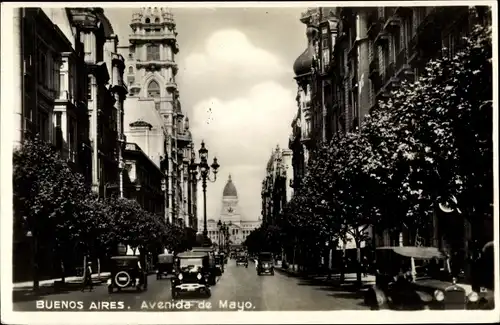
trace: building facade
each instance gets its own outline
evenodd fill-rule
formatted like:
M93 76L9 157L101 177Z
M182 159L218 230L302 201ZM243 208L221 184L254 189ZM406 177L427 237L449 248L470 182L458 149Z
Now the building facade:
M231 246L241 246L251 231L259 227L262 221L258 220L253 221L249 220L245 220L239 206L239 200L236 188L233 182L231 175L230 175L223 190L222 197L221 207L218 220L212 219L207 219L207 226L208 236L212 241L214 243L218 244L220 231L218 225L219 221L228 227L229 235L228 239ZM199 222L198 230L200 234L203 232L203 222Z
M189 128L189 121L182 111L176 81L176 76L178 69L175 57L179 50L177 40L176 23L169 8L142 8L133 14L130 26L133 32L129 35L129 45L120 47L119 51L126 58L125 63L126 82L129 89L124 120L124 126L127 140L138 145L143 151L161 170L166 176L164 188L166 192L165 217L169 222L177 222L186 226L196 229L196 197L193 193L195 181L190 175L188 167L193 150L192 138ZM152 126L144 127L145 123Z
M358 7L310 8L302 14L301 20L306 26L308 41L307 48L297 59L293 67L298 87L297 102L298 110L292 125L289 147L293 152L294 186L300 186L301 179L307 170L307 162L311 152L320 142L333 140L334 136L358 130L364 117L373 108L404 80L413 81L421 75L426 63L431 59L444 55L454 55L462 45L462 38L469 33L474 24L491 25L491 7L444 7ZM438 210L420 239L420 244L440 246L447 246L443 239ZM407 232L390 234L374 232L375 245L415 244L416 236ZM465 244L470 231L466 223L464 231Z
M112 195L124 196L124 186L123 175L124 167L122 153L125 142L123 123L124 112L123 107L127 92L127 88L123 81L124 67L124 58L117 51L118 38L114 33L112 26L101 8L70 8L66 10L70 18L79 27L81 41L83 45L84 58L87 68L87 101L88 105L90 149L92 153L92 189L102 197Z
M16 93L14 97L14 148L21 146L24 139L36 136L52 144L59 150L61 155L75 171L84 175L86 183L103 196L103 187L109 179L119 179L118 169L120 153L120 114L126 89L122 83L123 67L123 59L116 56L117 37L113 35L112 27L101 8L20 8L14 10L14 33L18 40L13 48L15 59L13 63L20 74L14 76L13 81ZM30 251L28 241L23 235L14 230L14 274L20 279L31 276L29 271L26 275L24 270L30 270ZM52 273L55 266L51 264L52 247L38 247L42 262L39 266L41 276Z
M272 152L267 165L266 172L266 176L263 181L261 194L262 200L262 212L261 212L263 224L273 224L277 216L281 213L284 206L291 198L293 194L292 183L293 176L292 161L292 151L287 149L280 149L278 145Z
M133 143L126 143L123 155L126 173L124 175L127 177L126 184L130 184L126 191L127 198L136 200L144 210L154 214L164 216L165 207L165 191L162 191L162 182L165 178L165 176L158 166L147 156L137 144Z

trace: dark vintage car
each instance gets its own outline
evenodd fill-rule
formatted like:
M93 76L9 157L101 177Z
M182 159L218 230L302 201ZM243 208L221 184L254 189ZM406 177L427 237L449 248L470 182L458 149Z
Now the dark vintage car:
M242 265L246 267L248 267L248 258L246 254L238 254L236 258L236 266Z
M479 298L476 292L472 292L467 295L465 289L456 283L456 278L451 276L448 256L439 249L432 247L399 246L401 247L381 247L376 250L376 265L377 269L376 284L367 290L365 297L365 302L373 310L387 309L404 310L423 310L427 309L440 310L455 310L466 309Z
M257 262L257 272L259 276L262 274L267 274L274 275L274 269L273 258L272 253L266 252L262 252L258 255Z
M190 292L193 293L200 293L209 297L211 295L209 279L210 275L209 268L209 256L203 252L185 252L178 255L176 259L176 272L172 280L172 298L175 299L182 293Z
M219 268L216 267L216 263L215 250L211 247L194 247L196 248L192 248L191 252L195 252L202 253L206 254L208 256L208 260L209 284L212 285L216 285L217 283L217 277L221 276L222 274Z
M147 290L147 275L142 267L138 256L115 256L111 258L112 267L111 270L111 275L107 283L109 293L113 293L114 289L120 290L127 288L134 288L139 291Z
M166 276L169 274L173 274L174 260L174 255L172 254L159 254L158 256L157 271L156 275L157 279L161 279L163 277L161 276Z
M482 248L480 257L473 266L474 269L472 278L473 288L478 294L478 298L477 302L472 304L470 309L474 309L487 310L494 309L495 304L494 301L494 285L495 281L494 270L494 246L492 241L489 242Z
M221 274L224 273L224 257L221 253L215 255L215 267L219 270L216 272Z

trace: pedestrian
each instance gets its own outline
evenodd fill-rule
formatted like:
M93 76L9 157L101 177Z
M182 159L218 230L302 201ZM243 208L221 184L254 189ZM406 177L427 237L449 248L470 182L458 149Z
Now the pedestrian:
M84 278L82 292L84 292L86 287L89 286L91 292L92 290L93 292L92 273L92 262L89 261L87 264L86 269L84 273Z
M367 277L368 270L369 266L368 259L366 256L363 256L362 268L363 270L363 277Z

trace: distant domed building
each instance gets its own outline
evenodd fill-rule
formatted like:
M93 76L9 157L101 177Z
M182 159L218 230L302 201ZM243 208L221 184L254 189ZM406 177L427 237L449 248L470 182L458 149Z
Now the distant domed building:
M239 202L237 190L230 174L222 193L222 203L220 212L218 213L219 217L217 220L208 218L207 223L208 237L213 241L211 242L218 244L219 236L218 222L225 223L229 228L229 239L233 245L241 245L249 234L253 230L259 227L262 221L258 220L250 221L243 220L239 206ZM199 232L203 232L203 223L199 221Z

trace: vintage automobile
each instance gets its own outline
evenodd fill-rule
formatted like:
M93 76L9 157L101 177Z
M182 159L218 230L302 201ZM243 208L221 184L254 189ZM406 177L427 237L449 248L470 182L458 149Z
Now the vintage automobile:
M176 261L176 272L172 280L171 291L172 289L172 298L175 299L183 292L200 293L210 297L211 295L209 279L210 275L209 268L209 256L204 252L185 252L178 254Z
M257 272L259 276L262 274L267 274L274 275L274 271L273 258L272 253L266 252L262 252L258 254L257 263Z
M477 302L471 304L470 309L478 309L483 310L494 309L494 285L495 281L494 272L494 246L492 241L484 245L481 251L481 255L480 257L473 266L475 269L473 273L473 290L477 290L478 296Z
M218 269L217 273L221 272L220 273L221 276L224 272L224 257L221 253L215 255L215 267Z
M247 255L243 253L239 253L236 257L236 262L235 260L236 266L237 266L244 265L242 266L248 267L248 259Z
M367 290L365 294L365 303L373 310L387 309L404 310L423 310L427 309L440 310L452 310L467 309L470 304L478 300L477 292L471 292L467 295L465 289L456 283L456 278L451 276L448 255L434 247L397 246L398 247L381 247L376 249L376 284Z
M158 256L158 260L156 278L161 280L162 276L166 276L173 273L174 261L174 255L172 254L159 254Z
M111 275L107 282L109 293L113 293L115 288L119 291L126 288L134 288L139 291L146 290L148 285L146 272L142 269L139 257L137 256L115 256L111 258L112 266L111 271Z
M212 285L216 285L217 283L217 277L221 276L222 274L220 271L220 269L216 267L215 250L211 247L194 247L191 251L193 252L204 253L208 256L208 260L209 262L208 266L209 276L209 284Z

